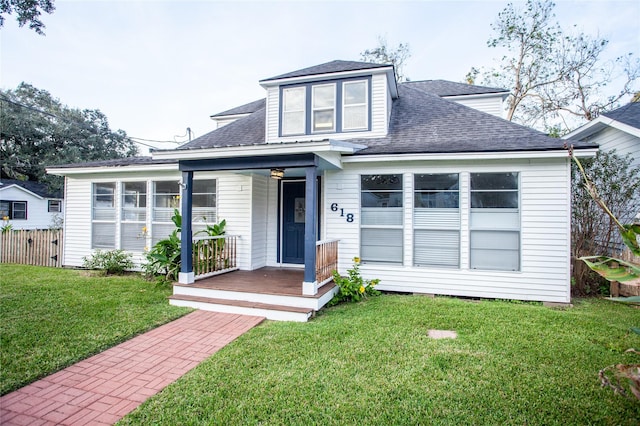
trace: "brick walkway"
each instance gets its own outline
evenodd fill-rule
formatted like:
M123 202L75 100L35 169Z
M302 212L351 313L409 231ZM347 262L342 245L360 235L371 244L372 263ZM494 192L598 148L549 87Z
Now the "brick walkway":
M176 380L218 350L261 322L265 318L203 311L197 311L150 331L0 398L0 425L85 425L113 424L133 410L148 398Z

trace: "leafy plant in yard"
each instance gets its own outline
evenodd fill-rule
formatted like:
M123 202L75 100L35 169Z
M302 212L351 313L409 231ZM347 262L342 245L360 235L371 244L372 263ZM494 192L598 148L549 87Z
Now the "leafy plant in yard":
M335 284L339 287L339 291L329 303L332 306L342 302L358 302L370 296L375 296L381 293L374 288L379 282L379 279L365 280L361 275L359 268L360 258L356 257L353 260L354 263L352 268L347 270L348 276L343 278L337 271L333 271L333 279Z
M145 275L150 276L163 275L166 281L170 281L175 280L180 270L181 260L181 240L177 233L181 232L182 217L178 209L174 209L174 213L171 219L176 227L169 236L168 238L158 241L146 255L147 262L143 265Z
M124 251L123 249L104 251L98 250L88 257L87 256L83 257L83 264L84 268L102 270L108 275L119 275L134 267L131 254Z
M12 230L13 229L13 225L10 223L9 218L8 216L4 216L3 218L2 216L2 224L0 228L2 234L6 233Z
M611 219L617 227L623 242L634 256L640 257L640 246L638 239L640 232L640 223L622 224L608 207L593 183L587 175L581 163L570 148L569 153L577 166L583 179L583 185L591 197L597 204ZM604 255L597 255L578 258L594 271L609 281L617 281L622 282L640 279L640 264ZM617 393L630 398L625 388L629 388L629 392L640 402L640 363L635 364L619 364L610 366L600 370L599 375L602 385L610 387ZM640 296L622 298L612 298L613 300L640 306ZM640 335L640 328L631 327L630 331ZM640 351L632 348L628 352L640 355Z

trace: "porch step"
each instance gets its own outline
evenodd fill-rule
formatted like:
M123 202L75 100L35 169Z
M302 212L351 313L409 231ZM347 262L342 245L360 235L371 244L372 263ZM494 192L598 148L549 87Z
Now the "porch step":
M239 300L223 299L205 297L179 294L175 294L169 297L170 305L191 307L197 309L218 312L241 314L260 316L273 320L286 321L306 322L314 315L314 310L309 308L286 306Z

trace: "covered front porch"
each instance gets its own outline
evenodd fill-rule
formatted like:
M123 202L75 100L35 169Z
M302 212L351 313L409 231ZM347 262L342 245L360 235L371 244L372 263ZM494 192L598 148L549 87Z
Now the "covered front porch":
M187 306L205 310L263 316L268 319L305 322L332 299L338 288L330 280L320 287L315 295L304 295L300 283L305 275L302 268L265 267L251 271L243 271L237 270L227 273L197 280L191 284L174 284L174 294L170 298L170 304L180 306Z

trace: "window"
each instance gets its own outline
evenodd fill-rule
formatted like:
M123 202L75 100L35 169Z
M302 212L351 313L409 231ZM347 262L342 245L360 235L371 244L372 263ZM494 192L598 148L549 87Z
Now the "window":
M216 206L216 179L210 179L206 180L193 180L192 201L192 211L193 233L195 234L196 232L205 228L205 224L210 223L214 223L217 221Z
M470 237L470 265L472 269L482 269L516 271L520 270L520 228L519 205L519 173L507 172L509 173L472 173L470 185L471 190Z
M401 174L390 174L386 175L361 175L361 243L360 254L363 262L373 262L402 263L403 259L403 190Z
M121 241L120 248L129 251L143 251L146 244L146 237L147 233L146 222L147 192L147 185L145 181L140 182L122 182L121 223Z
M460 251L460 223L459 200L459 174L415 174L414 179L414 266L434 266L459 267Z
M61 201L59 200L48 200L48 212L51 213L58 213L62 211L61 208Z
M287 88L282 90L282 134L287 135L304 134L306 129L305 116L305 105L306 89L303 85L302 87Z
M368 86L367 81L351 81L343 83L343 110L342 127L343 131L364 130L368 130Z
M159 241L168 237L173 231L176 228L171 219L175 209L180 209L180 193L178 181L158 181L153 183L153 206L151 232L152 240L152 245L154 245Z
M281 123L280 134L284 136L334 132L365 131L370 129L370 94L371 78L352 79L342 79L319 83L310 83L281 88Z
M4 201L0 201L0 218L7 217L12 220L27 220L27 201L6 201L2 200Z
M335 84L325 84L312 86L312 126L313 132L323 132L334 131L335 119L335 100L336 96L335 89Z
M115 198L115 190L116 184L113 182L105 183L93 183L92 192L92 248L104 248L111 249L115 248L115 225L116 221Z

